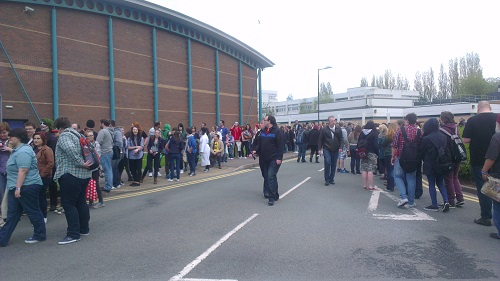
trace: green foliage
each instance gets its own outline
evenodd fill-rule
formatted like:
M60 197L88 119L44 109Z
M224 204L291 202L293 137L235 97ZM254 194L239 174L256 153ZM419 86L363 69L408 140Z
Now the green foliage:
M319 95L320 99L320 104L330 103L334 102L333 92L331 86L332 85L328 82L326 85L323 83L320 84L320 91Z
M488 91L491 89L491 85L482 77L478 76L469 76L462 79L460 79L459 86L459 94L465 96L481 95L486 94L493 91Z
M299 114L304 114L316 112L316 107L317 103L315 102L311 103L313 104L306 103L305 99L303 99L301 103L299 105Z

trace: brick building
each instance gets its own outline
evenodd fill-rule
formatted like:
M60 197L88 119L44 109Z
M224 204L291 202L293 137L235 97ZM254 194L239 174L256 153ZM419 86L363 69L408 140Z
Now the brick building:
M178 122L199 127L201 123L216 124L220 119L255 124L258 119L258 106L260 70L273 65L271 61L247 45L215 28L172 10L142 0L0 0L0 40L6 53L0 52L0 93L2 97L2 118L15 126L27 120L37 123L39 118L55 118L66 115L74 122L84 124L87 119L111 118L126 127L133 121L139 121L146 129L156 120L176 126Z

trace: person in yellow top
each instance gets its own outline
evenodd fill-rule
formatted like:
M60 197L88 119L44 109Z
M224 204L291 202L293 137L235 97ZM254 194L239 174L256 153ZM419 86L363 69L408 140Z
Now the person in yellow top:
M211 166L214 167L215 165L215 160L217 160L219 169L221 169L221 156L223 152L224 147L219 135L218 134L214 134L214 136L212 140L210 148L211 148L211 155L210 153L211 159Z

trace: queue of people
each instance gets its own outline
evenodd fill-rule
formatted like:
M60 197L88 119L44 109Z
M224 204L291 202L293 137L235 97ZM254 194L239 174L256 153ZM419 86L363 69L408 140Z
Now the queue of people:
M136 121L127 132L112 120L100 119L100 132L94 131L95 121L89 120L83 130L66 117L60 117L54 123L55 131L43 122L38 130L32 123L26 123L24 129L10 129L8 123L0 123L0 200L9 208L2 211L0 246L6 246L24 209L34 228L34 233L25 243L34 243L46 240L47 210L64 213L68 226L66 234L59 244L63 245L79 241L81 236L90 234L89 207L98 209L105 206L102 193L123 187L122 174L125 170L132 187L141 185L149 172L154 184L158 184L162 158L165 158L165 173L167 181L180 181L180 175L189 170L188 176L195 176L198 163L208 172L214 167L222 168L223 163L236 157L245 158L258 156L263 179L263 194L271 207L279 200L277 174L280 168L284 153L297 153L297 162L306 164L306 154L309 149L309 163L319 163L322 155L325 186L334 185L336 173L361 174L363 190L379 190L374 183L374 175L380 174L388 192L399 191L398 207L416 208L416 200L422 196L422 175L426 175L429 186L430 204L423 210L449 212L466 204L458 176L462 159L456 162L453 153L454 136L469 145L472 171L478 192L481 209L480 217L473 222L480 225L491 226L491 219L500 229L500 203L481 193L482 185L491 177L500 179L500 117L492 111L488 102L479 102L478 114L467 121L461 139L452 113L444 110L439 118L431 118L422 124L417 123L417 114L411 113L397 123L377 124L370 120L363 126L338 121L331 115L326 122L299 124L297 120L293 126L279 126L273 116L266 116L252 129L250 125L240 126L237 121L228 129L223 119L211 132L204 123L198 132L195 127L185 129L181 123L174 129L167 123L161 130L161 122L156 122L147 134ZM100 156L101 167L91 170L80 152L82 134ZM59 182L62 211L57 209L57 191L52 190L55 181ZM97 195L89 197L89 187L93 184ZM100 189L98 177L104 177L105 185ZM346 170L345 160L350 157L350 171ZM146 167L142 170L144 154L147 158ZM50 205L47 207L47 191L49 189ZM498 231L490 236L500 239ZM436 186L440 194L438 201Z

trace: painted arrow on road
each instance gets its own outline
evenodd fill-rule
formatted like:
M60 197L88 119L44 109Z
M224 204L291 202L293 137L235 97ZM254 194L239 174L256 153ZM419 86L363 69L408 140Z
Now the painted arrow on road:
M387 192L380 190L372 191L372 195L368 207L368 212L372 214L374 218L378 219L401 220L412 221L410 220L417 221L437 221L434 218L419 210L415 208L409 208L405 206L405 208L409 210L413 213L412 215L406 214L381 214L373 213L377 210L380 194L382 193L397 203L399 200L398 198Z

